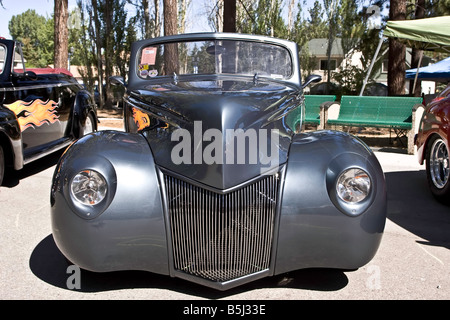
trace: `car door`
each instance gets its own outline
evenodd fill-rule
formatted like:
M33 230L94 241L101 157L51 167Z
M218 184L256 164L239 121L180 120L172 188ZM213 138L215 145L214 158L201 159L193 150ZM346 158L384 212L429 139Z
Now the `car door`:
M40 76L33 73L24 74L24 61L20 46L16 45L15 47L13 67L11 73L12 88L8 90L2 105L15 113L21 129L24 158L28 158L47 149L49 149L61 139L64 131L60 118L60 98L56 89L58 85L57 81L44 76Z

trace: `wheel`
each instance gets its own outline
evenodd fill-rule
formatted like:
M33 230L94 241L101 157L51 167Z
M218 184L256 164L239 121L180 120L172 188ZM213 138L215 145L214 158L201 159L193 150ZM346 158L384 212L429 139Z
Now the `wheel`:
M85 124L82 128L81 126L80 138L81 137L87 134L95 131L94 118L92 114L90 112L86 118Z
M444 140L438 136L434 136L430 141L426 157L426 168L428 183L432 193L439 201L446 204L450 204L450 190L449 167L449 152Z
M1 187L5 171L5 159L3 149L1 145L0 146L0 185Z

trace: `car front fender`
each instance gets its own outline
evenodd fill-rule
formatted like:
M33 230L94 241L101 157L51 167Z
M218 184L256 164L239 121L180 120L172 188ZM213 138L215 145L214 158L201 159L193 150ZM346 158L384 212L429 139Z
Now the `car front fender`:
M8 163L16 170L22 169L24 164L23 155L22 135L19 123L18 123L16 115L10 110L1 106L0 107L0 142L7 151L9 153L8 158L9 156Z
M376 157L365 144L353 136L338 131L317 131L296 135L291 146L287 164L280 216L275 273L277 274L303 268L320 267L351 269L359 268L373 258L381 240L386 218L386 189L384 175ZM365 170L371 178L371 189L369 197L357 205L349 205L338 198L336 192L336 183L340 174L348 168L357 168Z
M74 102L72 130L73 134L76 138L81 138L83 131L83 127L89 114L93 115L94 124L93 122L95 132L98 128L98 120L95 102L89 92L85 90L82 90L78 92Z
M53 180L51 194L51 217L53 236L58 247L68 260L87 270L99 272L122 270L144 270L161 274L168 274L167 244L162 203L157 174L152 154L146 140L141 135L112 131L101 131L86 135L70 146L60 160L56 168ZM73 198L70 187L74 176L82 170L95 170L105 178L108 188L105 199L96 205L83 205Z

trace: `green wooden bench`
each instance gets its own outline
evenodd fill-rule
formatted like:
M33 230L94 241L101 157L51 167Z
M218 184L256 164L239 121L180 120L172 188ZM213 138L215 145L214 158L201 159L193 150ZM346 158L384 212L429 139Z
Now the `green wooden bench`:
M330 102L334 102L336 99L336 95L305 95L305 124L316 125L320 125L320 109L322 104Z
M423 106L421 97L400 97L370 96L342 96L339 108L339 114L337 119L329 119L326 115L326 110L322 121L325 121L322 128L328 128L332 125L337 126L364 127L375 127L392 129L396 134L398 139L403 136L408 136L408 154L414 153L414 131L416 124L420 119L416 119L416 109Z

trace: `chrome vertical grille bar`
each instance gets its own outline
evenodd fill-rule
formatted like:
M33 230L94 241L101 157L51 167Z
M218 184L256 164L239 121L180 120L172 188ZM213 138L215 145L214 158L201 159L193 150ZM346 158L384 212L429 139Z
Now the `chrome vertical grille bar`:
M174 265L175 270L181 271L213 281L224 282L255 273L269 268L273 234L273 230L278 192L278 175L266 176L259 180L240 189L223 194L199 187L166 174L164 176L168 205L172 242Z

